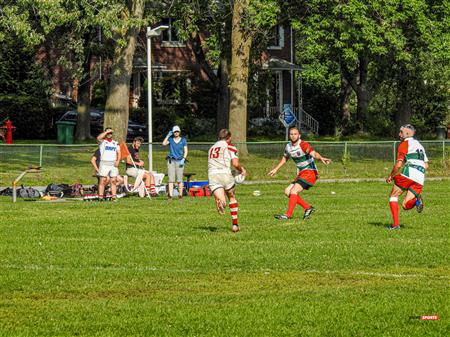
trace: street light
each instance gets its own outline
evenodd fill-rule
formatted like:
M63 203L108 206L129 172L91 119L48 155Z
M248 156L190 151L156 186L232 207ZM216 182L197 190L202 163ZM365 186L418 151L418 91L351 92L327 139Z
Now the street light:
M147 96L148 94L148 132L149 150L148 148L149 171L151 172L153 171L152 162L152 89L151 66L151 38L158 36L165 30L170 27L166 25L161 25L154 28L147 27L147 71L148 91Z

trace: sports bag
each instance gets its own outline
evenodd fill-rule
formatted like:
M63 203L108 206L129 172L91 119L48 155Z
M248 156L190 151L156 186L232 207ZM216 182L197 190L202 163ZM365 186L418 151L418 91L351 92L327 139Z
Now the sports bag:
M22 198L40 198L41 196L40 192L37 190L31 187L25 187L22 185L20 189L17 190L17 195L21 197Z

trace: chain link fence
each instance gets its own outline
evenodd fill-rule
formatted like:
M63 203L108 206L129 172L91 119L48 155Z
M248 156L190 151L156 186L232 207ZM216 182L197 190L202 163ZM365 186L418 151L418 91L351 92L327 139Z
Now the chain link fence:
M97 148L97 144L87 145L77 145L25 144L23 145L0 145L0 186L10 186L15 177L30 165L41 166L43 172L24 177L23 183L33 185L45 185L49 183L71 183L80 182L84 184L96 184L90 159ZM311 141L311 145L324 156L332 159L333 163L328 166L318 164L320 178L325 179L366 178L383 178L389 173L395 160L396 148L400 142L331 142ZM273 179L266 174L274 167L282 156L286 142L260 142L256 143L236 144L242 150L246 148L249 156L241 156L241 161L248 171L248 180L292 180L296 173L296 169L292 162L288 162ZM449 160L450 146L450 141L422 141L430 161L430 168L427 172L427 177L450 177L450 164ZM188 161L185 168L185 173L195 173L193 180L207 180L207 152L212 143L188 143L189 152ZM166 158L168 149L156 142L153 146L153 169L158 172L166 173ZM148 164L148 144L143 144L140 153L143 160ZM121 174L126 170L123 163L120 168Z

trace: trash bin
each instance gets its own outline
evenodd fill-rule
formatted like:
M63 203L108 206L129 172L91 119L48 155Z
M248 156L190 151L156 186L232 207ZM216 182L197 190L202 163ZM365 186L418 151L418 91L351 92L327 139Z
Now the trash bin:
M73 138L74 128L76 124L75 122L65 121L59 121L55 123L57 126L57 139L58 143L63 144L73 144Z
M436 129L436 133L437 139L446 139L447 135L447 127L443 126L437 126Z

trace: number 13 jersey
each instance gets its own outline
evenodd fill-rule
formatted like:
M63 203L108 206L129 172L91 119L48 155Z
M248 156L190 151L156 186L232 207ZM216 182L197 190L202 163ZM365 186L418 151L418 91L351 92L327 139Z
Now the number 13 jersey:
M428 161L428 158L423 147L416 139L410 137L403 140L398 147L397 156L397 160L403 160L404 164L401 175L422 185L424 184L425 174L425 165Z
M229 144L224 140L220 140L215 143L208 151L208 175L226 173L231 174L231 159L238 158L237 149L233 144Z

